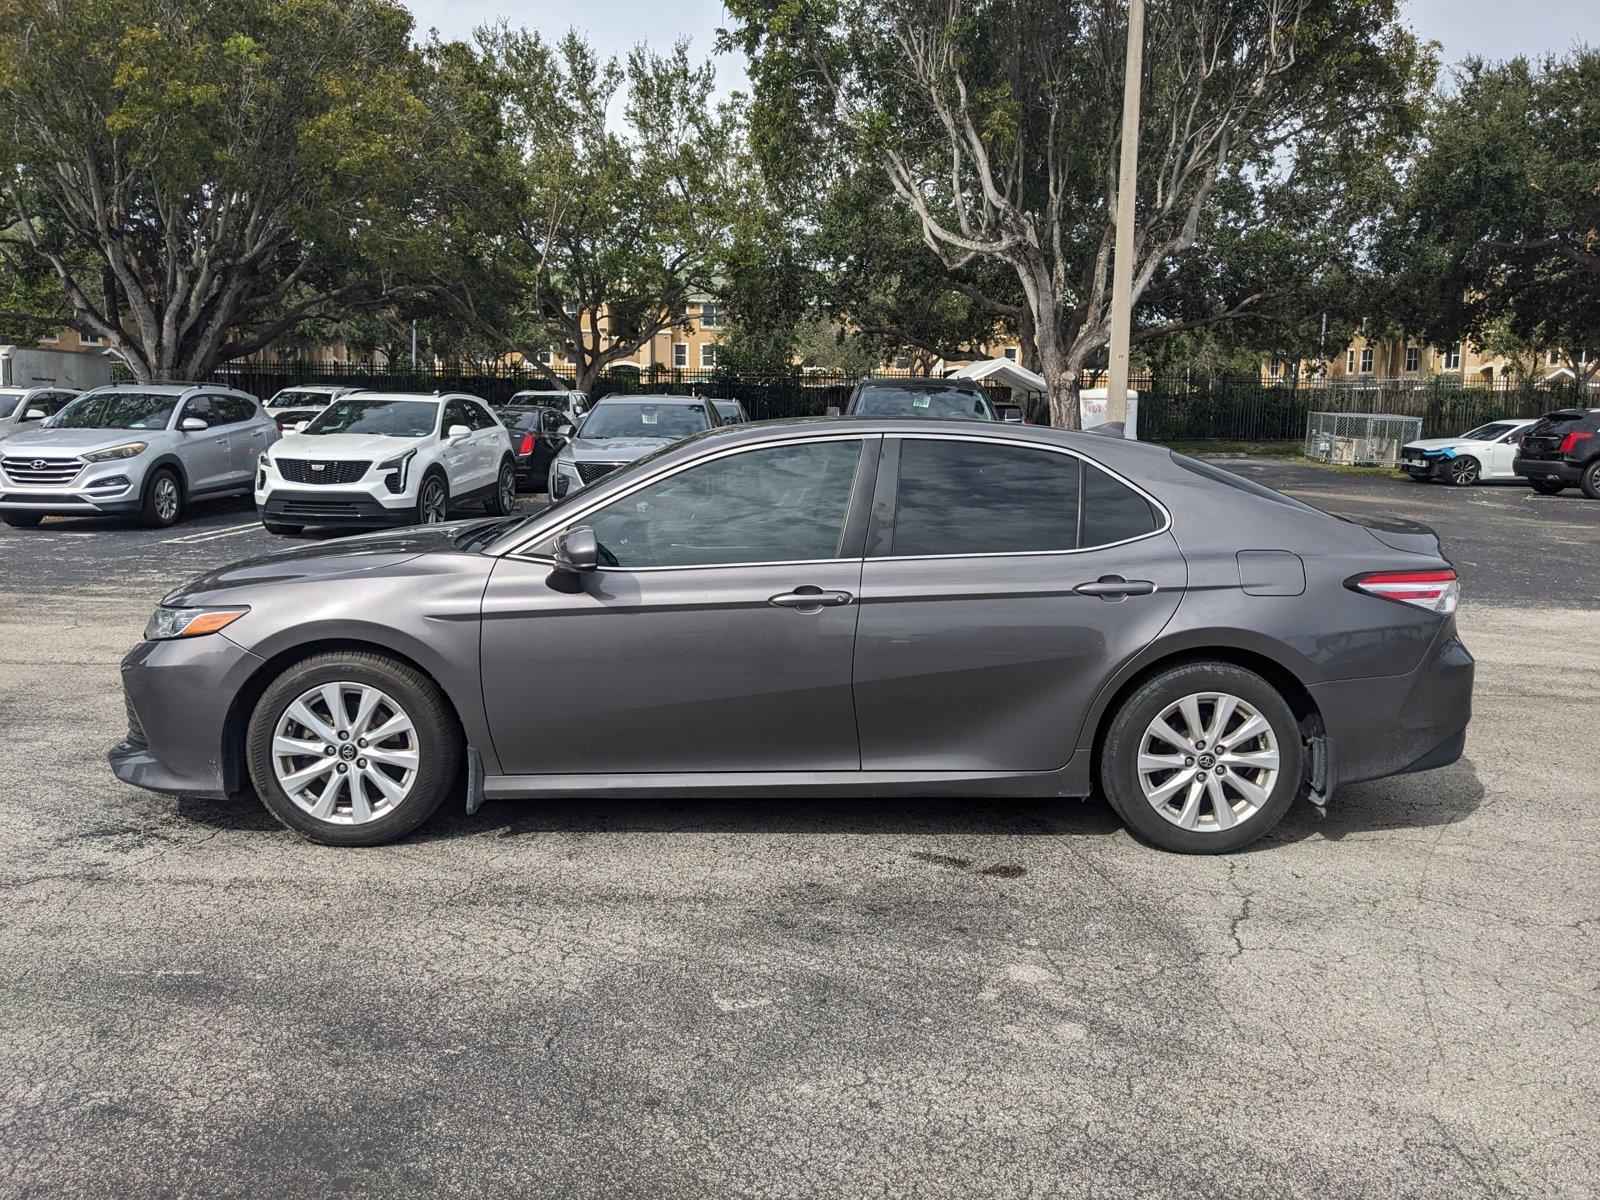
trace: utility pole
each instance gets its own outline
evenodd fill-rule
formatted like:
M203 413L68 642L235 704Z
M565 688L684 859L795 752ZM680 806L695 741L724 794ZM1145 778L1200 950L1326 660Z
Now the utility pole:
M1126 422L1126 395L1129 381L1134 230L1141 97L1144 0L1129 0L1129 11L1122 120L1111 309L1107 411L1107 422Z
M411 363L413 374L417 369L417 319L413 318L411 325Z

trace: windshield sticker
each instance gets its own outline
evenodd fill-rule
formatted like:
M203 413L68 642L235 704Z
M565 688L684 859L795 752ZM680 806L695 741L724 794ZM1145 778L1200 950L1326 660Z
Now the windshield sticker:
M641 414L641 420L643 425L653 425L657 424L658 413L653 410L644 410Z
M921 409L926 409L930 407L931 399L931 395L921 395L913 397L913 407Z

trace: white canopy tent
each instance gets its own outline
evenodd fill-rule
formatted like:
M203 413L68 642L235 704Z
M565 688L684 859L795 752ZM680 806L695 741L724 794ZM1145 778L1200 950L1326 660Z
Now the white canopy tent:
M1007 358L991 358L970 363L952 373L947 377L983 382L990 382L1028 393L1044 394L1048 387L1044 377Z

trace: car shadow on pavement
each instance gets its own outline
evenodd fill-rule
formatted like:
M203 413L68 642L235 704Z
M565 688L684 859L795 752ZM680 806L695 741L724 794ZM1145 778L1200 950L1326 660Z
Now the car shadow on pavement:
M1271 849L1272 845L1318 838L1337 842L1345 837L1396 829L1425 828L1453 825L1469 818L1481 805L1486 793L1472 761L1464 758L1451 766L1437 770L1348 785L1337 789L1325 811L1303 800L1295 806L1275 830L1249 850Z
M491 834L506 838L552 832L573 833L651 832L693 834L816 834L895 835L914 834L1091 836L1110 834L1121 825L1104 800L1048 799L1039 800L859 798L843 799L734 799L493 799L471 816L453 805L439 813L414 838L422 841Z

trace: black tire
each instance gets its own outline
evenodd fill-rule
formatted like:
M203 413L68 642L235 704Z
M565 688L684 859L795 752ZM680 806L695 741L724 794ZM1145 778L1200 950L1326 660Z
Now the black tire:
M448 482L443 473L436 470L425 475L419 486L418 496L414 518L414 523L419 525L442 522L449 519L449 491ZM432 489L439 489L440 503L435 509Z
M485 509L489 516L509 516L515 510L518 480L515 461L508 455L501 463L495 487L491 494L485 501Z
M1555 495L1564 490L1565 484L1559 481L1533 478L1529 482L1533 489L1537 492L1544 495Z
M1431 472L1418 472L1407 470L1406 474L1412 481L1422 483L1429 482L1431 478Z
M266 531L273 534L286 535L300 534L305 526L298 524L289 524L271 521L263 518L261 523Z
M266 688L250 718L246 739L247 768L258 795L279 822L310 840L327 845L353 847L383 844L408 835L429 819L449 795L458 776L462 754L461 737L452 710L437 686L417 669L377 652L341 651L313 656L288 667ZM411 720L416 733L418 765L410 791L392 810L362 825L317 819L290 799L274 773L272 745L278 724L288 708L309 689L335 681L375 687L394 700Z
M1111 718L1101 750L1100 777L1106 797L1131 832L1150 844L1172 852L1199 854L1228 853L1242 848L1265 836L1283 818L1303 788L1304 754L1299 727L1292 710L1277 689L1255 672L1226 662L1206 660L1188 663L1159 672L1126 697ZM1277 743L1279 765L1275 779L1259 807L1230 828L1184 829L1160 814L1141 786L1137 760L1147 728L1164 710L1188 696L1209 692L1224 693L1244 701L1266 720ZM1185 767L1174 772L1189 777L1201 773ZM1214 708L1202 712L1203 719L1215 716ZM1210 809L1209 795L1203 796L1200 803ZM1241 794L1236 792L1227 799L1236 804ZM1159 785L1173 776L1161 776L1154 781ZM1229 786L1219 778L1218 788Z
M1446 479L1452 486L1472 486L1479 482L1482 472L1482 465L1474 456L1462 455L1451 460L1446 468Z
M30 528L38 526L43 521L43 514L33 513L7 513L0 516L0 520L9 526L17 528Z
M153 528L166 528L176 524L183 514L184 496L182 482L174 470L163 466L152 472L145 485L140 517L143 524Z
M1580 486L1585 496L1592 500L1600 500L1600 458L1596 458L1590 462L1584 470L1580 478Z

